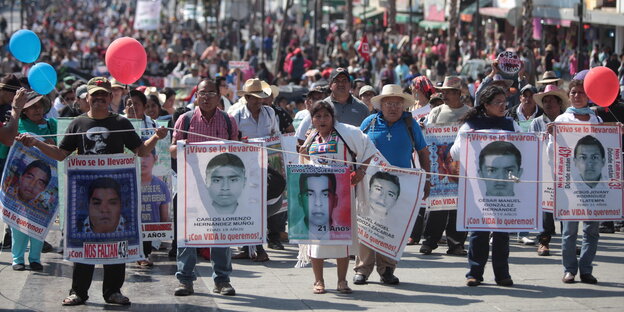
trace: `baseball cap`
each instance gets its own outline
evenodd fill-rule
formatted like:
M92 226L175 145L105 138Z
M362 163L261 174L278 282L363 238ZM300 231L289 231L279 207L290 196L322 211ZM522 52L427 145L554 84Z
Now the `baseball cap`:
M340 75L345 75L351 82L351 79L347 69L340 67L338 67L332 71L330 77L330 81L332 81Z
M88 94L92 94L98 91L104 91L108 93L111 93L111 84L109 80L107 78L103 77L95 77L91 79L90 79L87 84L87 88Z
M82 85L77 88L76 89L75 93L77 98L85 99L87 95L87 85Z

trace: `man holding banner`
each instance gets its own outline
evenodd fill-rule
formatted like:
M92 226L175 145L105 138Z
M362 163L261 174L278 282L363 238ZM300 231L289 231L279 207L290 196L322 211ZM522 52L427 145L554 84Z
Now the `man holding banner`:
M195 102L195 109L181 116L176 122L170 149L172 158L177 158L177 140L184 140L188 143L210 141L221 139L238 141L238 126L233 118L218 108L220 101L220 92L214 80L203 80L198 84ZM213 278L215 285L213 292L225 295L235 295L235 289L231 286L229 277L232 271L230 247L211 247L211 263L213 267ZM197 260L196 249L189 247L177 248L177 271L175 275L180 284L174 291L175 296L187 296L194 293L193 282L197 278L194 270Z
M68 127L67 134L60 143L59 147L42 142L27 134L22 134L16 138L26 146L35 146L45 154L58 161L62 161L76 150L80 156L87 152L88 144L93 142L88 138L88 131L95 128L100 129L108 138L100 142L102 146L97 150L99 154L115 154L124 152L124 147L129 149L139 156L147 155L155 146L158 141L167 135L167 129L160 127L155 134L143 143L131 123L125 118L109 112L109 106L112 99L111 83L105 77L94 77L87 83L88 93L87 98L90 108L89 112L76 118ZM103 290L104 299L108 303L130 305L130 299L120 293L125 279L125 263L104 265ZM62 304L68 306L85 304L92 279L95 265L75 262L72 279L72 286L69 296L63 300Z
M375 109L380 111L368 117L362 122L361 129L374 143L376 147L390 163L391 165L403 168L416 168L413 158L414 149L418 154L420 167L426 171L430 171L430 160L424 137L419 126L413 119L411 113L404 110L416 101L411 95L402 92L402 88L398 85L389 84L384 86L380 95L373 97L371 101ZM394 274L398 262L376 252L360 242L359 251L354 269L355 275L353 280L354 284L365 284L376 262L378 272L381 277L381 282L385 284L399 284L399 279ZM379 173L373 176L370 181L369 204L372 219L381 222L379 215L388 215L386 209L390 209L400 194L400 185L396 176L390 176ZM427 177L423 199L428 197L430 183ZM374 212L379 210L385 210L382 212ZM381 178L372 179L378 176Z

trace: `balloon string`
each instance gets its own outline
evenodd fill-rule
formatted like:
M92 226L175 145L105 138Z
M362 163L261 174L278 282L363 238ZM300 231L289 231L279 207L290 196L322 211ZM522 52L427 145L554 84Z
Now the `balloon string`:
M459 178L477 180L503 182L526 183L544 183L551 184L563 182L568 183L624 183L624 180L592 181L559 181L537 180L522 180L510 174L509 179L501 179L477 177L466 176L462 175L446 174L434 172L428 172L421 169L392 167L392 171L407 173L421 172L430 175L453 178ZM184 130L166 127L165 129L195 135L215 141L222 141L228 143L235 143L249 146L257 148L262 148L268 151L272 151L301 156L310 156L305 154L264 146L260 147L258 144L225 139ZM159 128L140 128L138 129L111 130L109 131L98 131L58 134L38 135L41 137L58 137L70 135L80 135L95 134L116 133L155 130ZM335 159L322 156L313 156L316 158L331 161L339 162L351 165L367 166L382 169L389 169L385 166ZM201 144L206 142L197 142Z

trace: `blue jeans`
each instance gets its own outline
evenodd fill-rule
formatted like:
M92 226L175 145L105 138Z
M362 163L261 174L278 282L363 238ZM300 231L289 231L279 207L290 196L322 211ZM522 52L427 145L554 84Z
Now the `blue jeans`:
M580 257L577 261L576 252L576 244L579 221L563 221L562 238L562 263L564 267L564 273L568 272L576 276L578 270L582 274L592 274L592 263L596 254L599 237L599 222L595 221L583 221L583 237Z
M232 272L231 257L231 249L228 247L221 247L219 248L211 248L211 262L213 269L212 277L215 283L228 282L230 281L229 276ZM177 248L177 266L178 270L175 275L180 282L186 284L192 284L192 282L196 280L196 275L194 271L197 260L197 253L196 248Z
M43 245L43 242L27 235L17 229L11 228L12 232L12 245L11 249L13 262L12 264L25 264L24 255L28 245L29 240L30 242L30 249L28 259L30 264L35 263L41 263L40 257Z
M483 277L484 269L488 259L489 253L489 240L490 232L477 231L471 233L469 239L470 244L469 247L468 258L470 269L466 276L468 278L474 278L483 282ZM509 255L509 233L501 232L492 232L493 241L492 246L492 264L496 282L510 278L508 261Z

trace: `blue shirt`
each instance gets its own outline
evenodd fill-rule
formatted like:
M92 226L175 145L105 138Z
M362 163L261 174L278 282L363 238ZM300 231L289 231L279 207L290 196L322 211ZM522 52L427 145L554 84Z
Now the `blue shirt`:
M412 118L411 113L405 111L401 118L391 126L383 119L383 114L380 112L369 116L362 122L360 129L365 132L385 158L389 161L391 165L404 168L408 168L412 167L412 146L406 123L405 118ZM418 123L412 119L412 128L416 151L424 149L426 144L423 134ZM370 124L375 117L376 117L375 124ZM365 131L366 127L369 130Z

